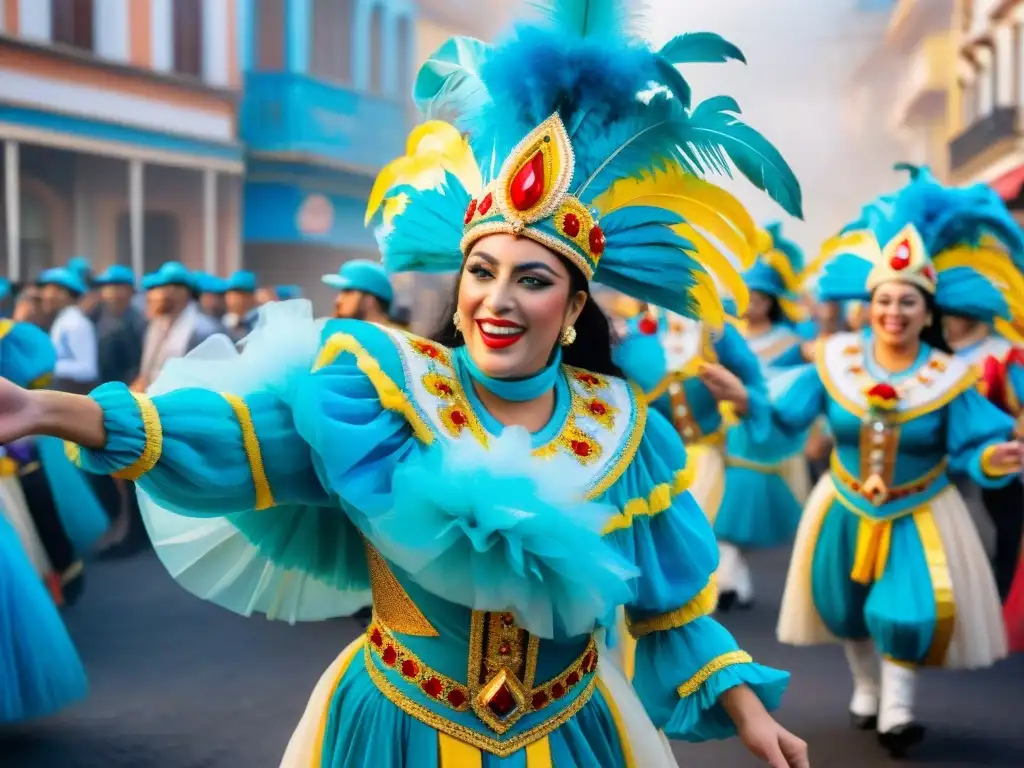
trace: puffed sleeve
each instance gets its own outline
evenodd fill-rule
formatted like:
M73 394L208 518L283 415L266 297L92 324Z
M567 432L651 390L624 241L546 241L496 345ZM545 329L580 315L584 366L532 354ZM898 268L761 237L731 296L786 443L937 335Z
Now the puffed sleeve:
M641 332L638 319L634 318L626 322L626 332L613 349L613 360L627 378L635 382L645 394L650 393L656 389L668 373L664 349L657 335Z
M815 364L806 364L792 368L773 370L767 377L769 398L772 404L772 418L774 430L785 439L802 443L805 434L824 412L826 403L826 392Z
M671 738L694 741L729 737L736 729L720 702L721 694L738 685L749 685L769 710L777 707L789 680L788 673L764 667L739 648L731 634L710 616L718 600L713 576L718 564L717 546L709 522L686 489L685 448L667 421L654 412L650 413L644 437L630 468L608 495L610 500L623 511L606 526L606 537L635 562L641 575L634 581L632 600L627 604L627 625L637 640L634 685L652 721Z
M748 400L747 410L742 420L744 428L752 442L759 443L766 441L771 433L771 412L766 381L759 362L738 330L731 324L727 324L720 339L715 342L715 350L722 364L742 381L746 388Z
M1012 439L1014 428L1013 419L986 399L974 388L970 388L951 401L947 408L947 447L950 459L950 466L953 471L967 474L982 487L994 488L1006 485L1016 476L1017 472L1005 473L991 465L990 456L996 445Z

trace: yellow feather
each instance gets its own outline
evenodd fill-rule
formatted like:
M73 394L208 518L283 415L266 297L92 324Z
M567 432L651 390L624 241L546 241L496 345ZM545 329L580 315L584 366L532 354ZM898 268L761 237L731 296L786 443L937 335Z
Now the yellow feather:
M698 199L709 207L713 208L751 243L756 236L757 226L743 204L727 191L701 178L689 173L677 164L665 169L639 177L624 178L612 184L610 188L595 200L594 205L603 215L624 207L638 204L634 200L653 195L670 195Z
M672 227L673 231L693 244L696 250L696 256L707 272L715 277L721 284L725 292L732 297L737 306L737 314L741 315L745 312L749 299L749 291L740 274L727 257L713 244L690 224L680 224Z
M406 144L406 155L398 158L384 167L377 176L368 199L364 224L368 224L379 209L389 191L399 185L407 185L419 189L428 189L443 183L445 171L454 175L470 194L477 195L482 188L482 178L469 144L453 126L442 121L430 121L417 127L409 134Z
M799 292L799 281L791 263L786 255L782 252L776 249L772 249L762 255L762 260L765 265L775 270L782 279L785 289L790 292L795 293Z
M405 209L409 201L409 197L404 194L399 194L391 198L387 198L384 202L382 217L384 225L388 226L394 218L402 213Z
M934 262L938 273L957 267L966 267L972 269L986 277L1001 294L1015 315L1021 313L1017 310L1024 309L1024 277L1018 270L1008 254L1000 250L985 248L972 248L968 246L962 246L944 251L935 257Z
M1001 318L996 318L993 325L996 333L1014 345L1019 346L1024 345L1024 332L1016 327L1016 325Z
M773 237L766 229L758 228L751 244L756 254L764 253L771 249L774 245Z
M721 297L712 277L706 273L698 271L694 275L696 283L690 290L691 295L696 303L699 311L699 318L718 331L724 324L726 315Z

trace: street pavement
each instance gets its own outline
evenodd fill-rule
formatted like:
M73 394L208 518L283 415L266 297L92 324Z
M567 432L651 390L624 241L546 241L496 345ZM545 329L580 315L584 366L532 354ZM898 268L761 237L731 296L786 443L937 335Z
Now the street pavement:
M292 627L260 618L244 619L196 599L172 582L151 552L130 560L90 564L84 599L67 612L68 625L80 649L93 685L88 700L47 721L0 730L1 768L275 768L308 696L323 670L361 628L354 620L340 620ZM839 647L787 648L774 642L774 626L786 563L786 552L758 556L753 562L761 593L753 609L723 617L744 647L763 663L791 670L794 678L779 715L783 724L808 741L815 768L860 768L895 765L878 747L874 735L850 730L845 716L850 684ZM925 672L920 691L919 716L930 730L926 741L903 767L1024 767L1024 657L1015 657L990 670L971 673ZM675 747L682 768L742 768L759 765L736 740Z

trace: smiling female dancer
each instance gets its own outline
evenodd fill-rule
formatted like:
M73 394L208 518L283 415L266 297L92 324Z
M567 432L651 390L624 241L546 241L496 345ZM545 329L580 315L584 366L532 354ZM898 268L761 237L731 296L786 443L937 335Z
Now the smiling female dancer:
M1013 420L976 392L977 372L950 354L941 333L941 311L948 301L937 266L948 249L990 235L1020 244L1020 229L981 205L968 212L956 206L956 193L921 176L897 194L870 205L825 270L818 287L825 299L867 301L869 331L837 334L819 342L815 365L792 371L774 380L776 417L781 427L799 435L821 414L826 414L836 443L830 470L811 494L798 531L779 620L779 639L795 645L842 640L855 685L849 712L856 728L876 728L881 745L899 756L925 735L913 712L918 667L927 664L961 669L987 666L1006 655L1006 642L997 592L988 561L963 499L949 480L947 470L966 472L983 487L1003 486L1020 471L1024 449L1012 438Z
M83 467L136 476L158 550L183 584L224 606L308 620L343 613L371 587L375 611L365 635L343 652L318 684L284 758L284 766L441 766L599 768L675 765L659 729L669 737L696 740L739 734L751 751L774 766L807 766L806 746L766 714L778 702L788 675L757 665L710 616L717 548L707 520L684 488L686 452L668 421L648 409L612 366L607 321L589 298L590 279L684 314L718 307L706 265L729 263L687 231L681 211L716 199L715 188L688 172L724 168L729 156L797 212L800 188L770 143L736 119L731 98L693 105L675 63L739 53L719 38L681 36L656 53L632 33L624 2L561 0L548 4L546 20L521 28L496 48L463 38L450 41L427 62L416 83L424 110L459 115L471 145L451 126L430 122L412 135L409 156L387 169L375 198L391 200L380 243L392 271L450 271L459 274L453 313L436 341L357 321L312 322L308 303L271 304L240 354L221 339L172 364L146 397L109 384L85 398L0 387L0 433L53 433L78 443ZM604 656L595 632L625 603L638 641L635 692ZM672 93L642 94L659 81Z

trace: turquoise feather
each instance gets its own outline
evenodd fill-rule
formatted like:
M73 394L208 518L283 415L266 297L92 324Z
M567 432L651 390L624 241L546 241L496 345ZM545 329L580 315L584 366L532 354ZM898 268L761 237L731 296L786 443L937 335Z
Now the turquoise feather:
M487 90L480 76L480 67L489 49L487 44L471 37L457 36L449 39L423 64L414 83L413 99L426 119L453 119L464 111L481 108L489 99Z
M619 37L636 31L639 14L635 0L533 0L530 4L539 10L558 32L582 38Z
M695 32L677 35L659 50L658 54L674 64L693 63L718 63L734 60L746 63L745 56L739 48L715 33L707 32Z

